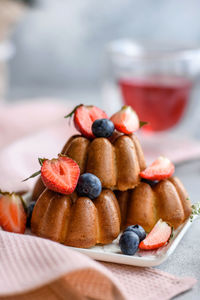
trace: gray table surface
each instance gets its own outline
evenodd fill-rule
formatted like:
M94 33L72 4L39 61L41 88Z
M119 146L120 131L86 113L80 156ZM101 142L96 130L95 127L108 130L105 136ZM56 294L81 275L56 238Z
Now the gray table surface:
M194 300L200 299L200 240L199 236L200 234L200 219L196 219L178 246L174 253L170 256L168 260L158 267L157 268L175 275L182 277L189 277L187 276L195 277L198 281L194 288L188 292L187 292L174 298L178 299L183 300L189 299ZM183 182L190 196L191 201L194 203L200 201L199 191L200 187L200 160L198 161L193 161L177 166L176 167L176 174Z
M186 300L195 300L200 299L200 219L197 219L192 225L178 246L174 253L170 256L168 260L158 267L155 267L180 277L195 277L198 281L194 288L187 292L175 297L175 299ZM72 99L75 104L77 99L84 99L85 103L98 105L100 100L100 96L96 93L90 92L83 93L65 92L51 94L46 91L44 93L40 90L34 89L32 91L26 91L22 89L11 89L8 94L8 102L11 102L11 100L15 100L23 98L32 98L40 96L46 96L50 95L54 97L59 97L67 99ZM200 201L200 158L199 160L188 162L181 165L176 165L176 175L180 177L189 193L191 201L194 203Z

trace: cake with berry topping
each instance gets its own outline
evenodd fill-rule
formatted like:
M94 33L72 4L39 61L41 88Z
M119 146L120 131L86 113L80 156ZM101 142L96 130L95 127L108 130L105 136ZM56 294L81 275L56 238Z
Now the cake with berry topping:
M88 173L80 174L80 169L77 163L70 158L64 155L58 155L58 158L48 159L39 159L42 169L33 175L41 173L41 176L35 186L34 195L40 194L33 209L31 221L31 231L36 235L56 241L70 246L87 248L99 244L107 244L112 242L120 234L121 220L121 216L118 202L113 192L108 189L102 189L101 181L94 174Z
M134 111L129 107L124 108L119 112L114 115L111 119L118 123L117 129L120 129L119 122L121 122L121 132L114 131L114 123L106 118L106 114L98 110L94 116L99 119L103 115L104 119L91 120L90 128L86 135L87 127L83 121L85 117L88 126L88 114L91 114L91 107L78 106L74 112L74 121L76 128L79 123L78 129L84 134L74 136L69 139L61 152L76 161L80 167L81 173L88 172L96 175L101 181L104 188L114 189L124 191L131 189L138 185L140 181L139 173L145 169L146 165L142 149L137 137L133 133L133 131L138 129L139 123ZM82 114L78 111L81 110Z
M188 219L191 213L191 204L186 191L183 185L180 180L176 177L170 177L170 178L155 182L151 181L147 182L141 182L135 189L124 192L117 192L117 196L119 203L121 212L122 222L122 227L127 226L134 224L138 224L142 226L147 232L151 231L154 226L159 219L161 219L166 222L175 229L181 225L186 219Z
M147 232L151 231L160 218L166 225L168 239L169 231L167 226L177 228L188 218L191 212L191 205L184 187L178 178L172 177L175 167L166 157L158 157L147 169L141 146L134 132L140 127L140 122L135 112L129 107L124 107L109 119L105 112L94 106L78 105L67 117L74 116L74 124L81 134L73 136L69 139L56 159L39 159L41 166L41 175L34 188L32 198L37 201L33 209L31 224L31 230L36 235L54 240L69 246L88 248L98 244L108 244L118 237L121 229L129 225L132 231L135 224L134 230L143 228ZM133 240L134 252L139 244L139 240L136 236ZM123 247L130 235L133 239L133 234L128 232L122 242Z
M47 238L70 246L77 247L88 248L96 245L97 244L109 244L115 239L116 239L120 232L120 225L121 219L120 212L117 200L113 192L107 189L102 190L101 194L94 200L92 200L88 197L80 197L75 193L68 195L60 194L47 189L46 188L37 201L33 213L31 223L31 229L33 233L41 237Z

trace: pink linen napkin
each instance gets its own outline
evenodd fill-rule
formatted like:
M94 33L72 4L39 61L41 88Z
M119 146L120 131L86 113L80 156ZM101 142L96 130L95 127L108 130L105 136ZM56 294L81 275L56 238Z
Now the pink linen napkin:
M0 299L11 299L8 297L13 295L13 299L44 299L44 295L49 299L102 299L112 300L117 299L121 300L125 299L162 300L170 299L174 296L190 288L195 284L196 280L192 278L186 278L182 279L158 270L150 268L139 268L107 263L100 264L80 253L73 251L69 247L47 240L27 235L14 234L0 231Z
M174 296L190 288L195 284L196 280L192 278L179 278L156 269L148 268L139 268L107 263L98 263L79 253L75 252L69 248L50 241L26 235L19 235L0 231L0 299L50 299L138 299L143 298L143 300L170 299ZM58 153L69 136L75 132L73 127L68 127L67 122L62 117L67 112L67 108L64 104L50 103L54 113L47 115L47 107L51 107L49 102L24 105L2 109L3 113L3 119L0 115L0 137L6 138L5 145L17 137L25 137L6 147L1 139L2 150L0 154L0 187L4 190L31 189L35 181L29 181L21 184L22 179L38 169L37 156L53 157ZM33 133L35 127L46 127L42 131ZM10 115L10 108L12 112L12 122L8 122ZM31 132L31 136L24 136Z

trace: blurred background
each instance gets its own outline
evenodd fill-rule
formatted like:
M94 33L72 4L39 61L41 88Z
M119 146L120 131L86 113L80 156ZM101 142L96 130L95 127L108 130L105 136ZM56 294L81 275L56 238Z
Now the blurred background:
M183 61L177 72L173 70L173 76L163 83L141 82L137 95L142 94L143 107L136 109L143 112L148 105L152 107L149 96L151 87L151 98L161 97L166 103L169 96L174 105L176 102L174 124L168 126L171 120L166 120L166 124L160 129L155 126L153 130L164 130L176 126L176 132L185 132L195 138L200 138L200 133L198 129L200 124L199 113L200 113L199 88L200 60L199 56L200 46L200 24L199 20L200 2L196 0L139 0L108 0L104 3L99 0L76 0L72 1L62 0L0 0L0 94L5 104L17 103L23 100L27 103L34 99L52 98L76 104L81 102L95 104L105 108L109 108L110 112L124 103L133 105L134 96L133 89L134 82L124 82L118 87L118 70L119 64L125 78L132 76L134 62L121 57L114 60L110 46L114 40L123 39L135 41L144 41L154 45L184 45L183 47L195 49L195 53L189 53L190 58ZM173 66L176 59L176 50L174 58L168 62L165 58L165 66ZM156 70L157 77L164 70ZM149 111L144 117L150 118ZM157 102L157 106L161 108L162 104ZM174 78L178 74L177 84ZM168 69L166 76L171 75ZM162 111L154 111L158 115ZM154 59L151 65L155 65ZM113 86L108 84L112 81Z
M6 94L10 101L25 97L46 96L53 95L66 97L81 90L96 91L101 87L104 63L105 45L112 40L122 38L144 39L165 42L191 44L200 43L200 25L199 20L200 2L196 0L147 0L117 0L107 0L104 4L99 0L94 1L90 0L83 1L79 0L72 1L62 0L27 0L26 3L31 4L18 20L12 30L11 34L4 37L9 38L15 47L16 52L9 64L10 76L10 84ZM19 0L0 0L2 6L7 2L15 2L21 4ZM12 14L12 10L8 10L7 14ZM94 93L96 99L98 93Z

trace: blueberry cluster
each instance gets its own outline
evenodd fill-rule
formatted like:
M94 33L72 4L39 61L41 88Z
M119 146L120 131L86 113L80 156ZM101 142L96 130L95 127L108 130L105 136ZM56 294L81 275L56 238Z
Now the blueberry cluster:
M145 239L146 235L145 230L139 225L132 225L128 227L127 227L120 237L119 244L121 250L123 254L130 255L134 255L138 249L139 243L143 240Z

